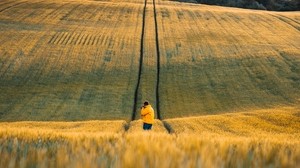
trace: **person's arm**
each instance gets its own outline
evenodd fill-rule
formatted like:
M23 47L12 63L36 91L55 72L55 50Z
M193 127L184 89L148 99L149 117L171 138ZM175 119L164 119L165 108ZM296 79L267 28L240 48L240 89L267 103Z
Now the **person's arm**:
M150 113L149 112L148 110L145 110L145 108L142 108L141 113L142 116L145 116Z
M151 113L147 113L141 116L145 116Z

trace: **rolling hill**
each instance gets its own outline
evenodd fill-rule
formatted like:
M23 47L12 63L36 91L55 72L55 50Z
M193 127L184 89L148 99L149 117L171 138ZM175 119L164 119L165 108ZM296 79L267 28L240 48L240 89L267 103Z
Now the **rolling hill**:
M107 3L92 1L6 1L1 1L1 72L1 95L0 99L1 105L1 120L75 120L115 118L129 118L132 108L134 86L137 80L136 76L138 69L140 29L141 18L140 13L142 5L126 3Z
M286 104L299 104L299 88L300 84L299 71L300 42L299 35L299 12L291 13L283 13L265 12L236 9L192 5L184 7L180 5L165 6L161 5L160 10L163 14L157 18L162 21L159 27L161 48L162 52L161 61L161 78L163 79L160 90L162 109L162 113L165 118L192 115L221 113L244 109L266 108Z
M102 119L137 119L136 113L142 101L149 100L158 112L159 119L221 113L282 106L291 106L299 104L300 92L300 12L285 13L247 10L163 1L146 1L132 0L122 1L110 0L60 1L56 0L42 1L5 0L0 2L0 120L5 121L32 120L79 120Z
M203 5L162 0L1 0L0 4L0 163L0 167L299 167L300 159L300 12L281 12L259 11ZM156 119L152 131L142 131L142 122L139 118L139 108L144 100L149 100L156 112Z
M252 9L266 10L277 11L299 11L300 9L300 2L296 0L178 0L181 2L185 2L200 3L214 5L219 5L226 6L243 8Z

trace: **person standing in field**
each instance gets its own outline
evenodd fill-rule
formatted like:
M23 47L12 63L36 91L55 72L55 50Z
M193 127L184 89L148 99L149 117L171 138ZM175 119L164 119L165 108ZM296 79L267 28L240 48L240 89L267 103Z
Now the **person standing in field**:
M154 110L151 105L150 105L148 101L145 101L143 106L141 108L141 115L143 122L143 129L146 130L151 130L152 126L152 125L154 122Z

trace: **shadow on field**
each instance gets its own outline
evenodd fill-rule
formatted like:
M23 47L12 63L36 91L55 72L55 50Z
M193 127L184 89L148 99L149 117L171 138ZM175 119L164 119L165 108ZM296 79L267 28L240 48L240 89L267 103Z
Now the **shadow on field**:
M235 7L249 9L267 10L272 11L299 11L300 9L300 2L297 0L276 0L268 1L254 0L248 1L250 0L237 0L239 1L233 0L215 0L211 1L207 0L175 0L175 1L187 3L193 3L213 5L217 5L229 7Z
M168 64L161 67L161 82L160 95L162 116L164 119L171 118L202 115L217 114L228 112L238 111L242 109L250 109L271 108L275 106L294 104L299 103L300 87L300 69L299 58L282 53L277 56L256 57L252 56L241 58L225 58L201 57L196 61L191 60L190 63L180 64ZM172 74L176 71L176 75Z
M222 58L205 57L187 64L169 64L161 66L160 95L160 103L163 119L178 117L214 114L236 111L242 109L256 109L288 104L294 104L298 102L300 93L300 69L299 59L282 53L280 56L270 57ZM37 69L30 69L36 65L32 64L29 68L25 68L15 74L7 72L1 80L0 85L0 115L1 121L69 121L122 119L126 120L130 118L133 105L134 89L136 84L134 72L122 70L116 70L106 71L101 69L87 73L76 71L66 74L58 70L40 75L36 75L42 72L42 66L37 66ZM167 129L169 124L165 124Z

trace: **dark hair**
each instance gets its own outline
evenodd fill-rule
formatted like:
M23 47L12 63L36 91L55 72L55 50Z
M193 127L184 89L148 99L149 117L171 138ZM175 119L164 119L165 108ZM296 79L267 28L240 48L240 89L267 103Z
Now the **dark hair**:
M144 102L144 106L149 105L149 103L150 102L146 101Z

